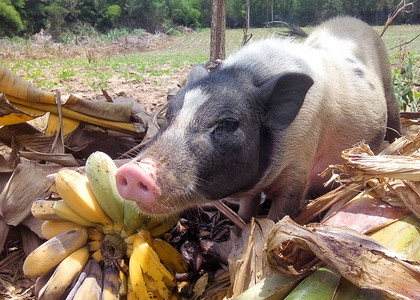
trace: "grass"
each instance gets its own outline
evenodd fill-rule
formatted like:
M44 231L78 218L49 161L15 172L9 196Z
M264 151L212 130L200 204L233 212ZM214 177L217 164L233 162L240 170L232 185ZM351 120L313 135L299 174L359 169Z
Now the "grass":
M185 67L195 63L208 61L210 44L210 29L204 29L193 35L186 35L172 38L173 41L157 50L120 55L115 55L100 57L95 57L95 50L88 55L83 53L77 57L46 59L0 60L0 64L4 65L38 87L50 90L56 88L64 89L64 91L71 92L75 83L87 85L93 89L106 88L111 78L116 78L141 82L147 77L158 77L164 75L171 75L174 69ZM414 37L420 30L420 25L416 26L392 26L388 29L383 38L387 48L392 48ZM395 67L403 68L407 56L412 57L414 66L419 65L420 57L420 43L415 41L402 50L398 47L390 50L390 61ZM242 43L243 33L241 29L226 30L226 51L227 55L240 48ZM277 35L277 29L250 29L248 33L253 35L253 40L268 38ZM123 35L122 31L109 32L110 40ZM22 43L23 51L30 51L28 41L20 40L18 42ZM419 70L414 68L415 77L420 78ZM377 26L378 33L383 29ZM404 50L406 57L401 57ZM306 28L308 32L312 28Z

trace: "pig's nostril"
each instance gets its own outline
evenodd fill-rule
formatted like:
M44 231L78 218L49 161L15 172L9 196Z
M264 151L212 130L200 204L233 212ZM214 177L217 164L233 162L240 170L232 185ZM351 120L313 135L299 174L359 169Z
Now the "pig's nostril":
M146 192L148 192L148 187L144 184L141 182L139 182L138 185L138 187L142 190Z
M119 184L123 186L127 186L128 184L127 180L125 179L127 178L122 178L119 180Z
M125 187L129 184L128 183L127 179L123 176L118 176L117 174L116 179L117 186Z

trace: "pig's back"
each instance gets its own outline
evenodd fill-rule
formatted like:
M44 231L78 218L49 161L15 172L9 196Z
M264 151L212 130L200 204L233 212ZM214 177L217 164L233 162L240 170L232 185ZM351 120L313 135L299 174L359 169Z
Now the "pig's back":
M352 51L353 44L342 43L340 50L317 49L288 40L271 39L263 41L254 42L227 59L221 69L231 67L243 69L251 74L256 82L260 84L277 74L291 72L298 72L306 74L312 77L314 83L306 95L304 103L299 113L286 131L278 134L274 157L282 157L266 173L262 181L274 181L285 169L289 168L299 160L308 168L309 179L316 191L322 182L318 176L329 164L340 162L342 150L351 147L364 139L376 152L380 149L385 135L386 120L387 116L385 99L381 79L358 59Z

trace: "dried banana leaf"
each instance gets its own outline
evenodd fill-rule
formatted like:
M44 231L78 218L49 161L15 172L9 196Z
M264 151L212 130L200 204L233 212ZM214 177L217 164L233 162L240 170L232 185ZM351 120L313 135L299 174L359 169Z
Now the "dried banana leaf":
M370 238L345 227L328 226L320 224L304 227L292 221L288 216L277 223L270 233L267 243L267 256L270 266L275 270L282 273L288 273L288 269L291 264L287 262L287 258L283 255L285 248L292 248L291 252L296 254L300 251L311 252L317 256L320 262L325 263L344 277L361 288L371 289L385 294L391 297L402 299L420 299L420 268L418 264L401 259L393 252L388 250ZM306 275L309 270L302 270L301 276ZM318 260L314 257L313 261Z
M300 224L305 224L321 214L323 212L328 209L333 205L338 202L346 202L350 200L356 196L360 191L363 186L363 183L355 182L357 183L351 183L348 185L342 185L335 189L325 194L310 202L301 212L295 219L296 222Z
M31 205L36 198L45 196L46 189L44 181L46 175L57 172L62 167L58 166L43 166L35 162L22 158L21 163L17 166L4 189L0 195L0 212L4 221L10 225L16 226L22 222L30 213Z
M367 178L378 176L390 178L403 179L416 181L420 181L420 158L417 157L396 155L383 155L373 156L366 154L354 154L350 152L343 152L344 165L343 168L347 174L351 174L356 177Z
M120 101L116 103L104 101L90 101L81 99L74 95L70 95L66 101L60 100L63 117L75 120L72 125L74 128L74 122L81 121L142 137L145 135L146 125L151 118L146 114L137 114L133 110L138 111L134 101ZM27 121L49 112L58 116L57 102L54 93L40 90L24 80L6 68L0 65L0 93L4 94L0 112L0 125L9 125ZM133 114L136 114L137 118L145 117L147 118L138 123L130 121ZM50 124L49 133L53 132L52 124Z
M55 104L55 97L54 93L40 90L34 86L18 76L8 69L0 65L0 92L4 93L6 96L8 95L12 96L29 101L34 102Z
M10 226L6 224L2 218L0 218L0 253L4 252L3 251L5 242L8 235L9 234Z
M232 290L232 296L235 297L256 284L264 278L271 274L271 269L268 267L266 257L264 250L265 243L269 232L274 225L274 221L267 219L253 219L241 232L241 236L233 241L233 247L228 259L229 263L229 268L231 276Z
M383 227L409 215L411 211L404 207L394 207L385 202L381 201L374 192L366 193L362 192L357 196L342 207L321 221L324 225L347 226L361 233L366 233Z

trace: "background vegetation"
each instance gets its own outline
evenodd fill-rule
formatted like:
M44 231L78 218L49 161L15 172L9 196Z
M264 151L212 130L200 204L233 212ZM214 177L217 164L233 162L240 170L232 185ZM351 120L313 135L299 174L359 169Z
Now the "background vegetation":
M102 33L107 32L113 28L132 30L136 28L142 28L150 32L160 31L165 32L175 25L180 25L197 28L210 26L212 0L0 0L0 36L29 36L37 33L42 29L50 33L57 42L70 31L81 35L94 31ZM385 23L388 13L398 4L399 0L280 0L251 0L250 17L251 26L262 26L266 21L279 20L286 21L301 26L312 25L337 14L344 14L356 16L373 25ZM241 27L245 24L246 8L246 0L227 0L227 27ZM393 24L412 23L419 23L420 17L420 5L413 5L413 11L408 14L402 14L395 20Z

